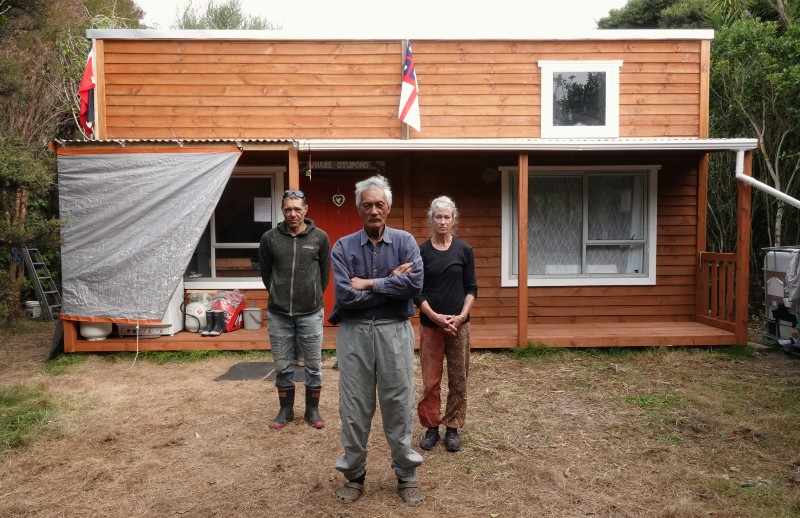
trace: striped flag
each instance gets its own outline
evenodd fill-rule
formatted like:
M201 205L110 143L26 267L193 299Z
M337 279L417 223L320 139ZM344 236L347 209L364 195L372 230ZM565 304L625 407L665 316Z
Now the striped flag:
M79 91L80 103L79 120L87 136L93 134L94 114L94 95L95 83L92 54L93 46L90 45L86 64L80 84Z
M407 41L406 53L402 79L402 86L398 117L401 121L410 126L419 132L421 127L420 122L420 116L418 94L419 93L410 41Z

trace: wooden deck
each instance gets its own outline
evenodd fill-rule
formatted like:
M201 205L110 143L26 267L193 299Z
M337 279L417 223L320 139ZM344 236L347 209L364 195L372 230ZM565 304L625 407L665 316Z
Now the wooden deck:
M528 325L528 342L536 344L544 344L556 347L672 346L709 346L737 344L735 333L707 325L691 322L637 322L629 323L532 324ZM138 343L136 337L110 338L99 341L88 341L78 337L75 324L64 322L65 352L167 351L174 350L248 350L269 349L269 341L266 329L252 330L241 329L215 337L203 337L196 333L180 332L173 336L139 338ZM471 333L471 345L472 349L507 348L514 347L516 343L516 325L473 326ZM336 328L325 327L323 349L335 349Z

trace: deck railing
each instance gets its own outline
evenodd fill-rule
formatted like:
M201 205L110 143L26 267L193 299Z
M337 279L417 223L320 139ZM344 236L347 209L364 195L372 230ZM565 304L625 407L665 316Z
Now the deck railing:
M735 302L736 288L736 253L720 253L700 252L700 268L698 282L698 321L719 328L735 332L736 312Z

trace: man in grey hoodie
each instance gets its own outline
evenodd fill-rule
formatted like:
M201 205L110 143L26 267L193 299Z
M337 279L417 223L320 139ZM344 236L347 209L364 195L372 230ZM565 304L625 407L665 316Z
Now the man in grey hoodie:
M331 263L331 245L327 234L306 217L308 206L303 191L290 189L284 192L282 203L283 221L262 236L259 251L260 269L263 282L269 294L267 322L271 348L277 372L276 381L280 406L279 413L269 426L274 429L280 429L294 419L295 388L292 362L296 342L304 349L305 389L306 402L305 421L315 428L324 428L325 424L319 413L318 407L321 390L321 353L323 326L323 293L329 282Z

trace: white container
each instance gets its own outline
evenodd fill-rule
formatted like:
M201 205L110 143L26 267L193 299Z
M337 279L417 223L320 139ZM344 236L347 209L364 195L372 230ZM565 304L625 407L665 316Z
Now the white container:
M254 330L262 328L262 312L261 308L252 307L250 308L243 308L243 323L244 329L249 330Z
M39 301L25 301L25 313L28 318L33 319L38 319L41 315L41 309Z
M96 341L105 340L111 333L114 325L110 322L80 322L80 335L85 339L89 341Z

